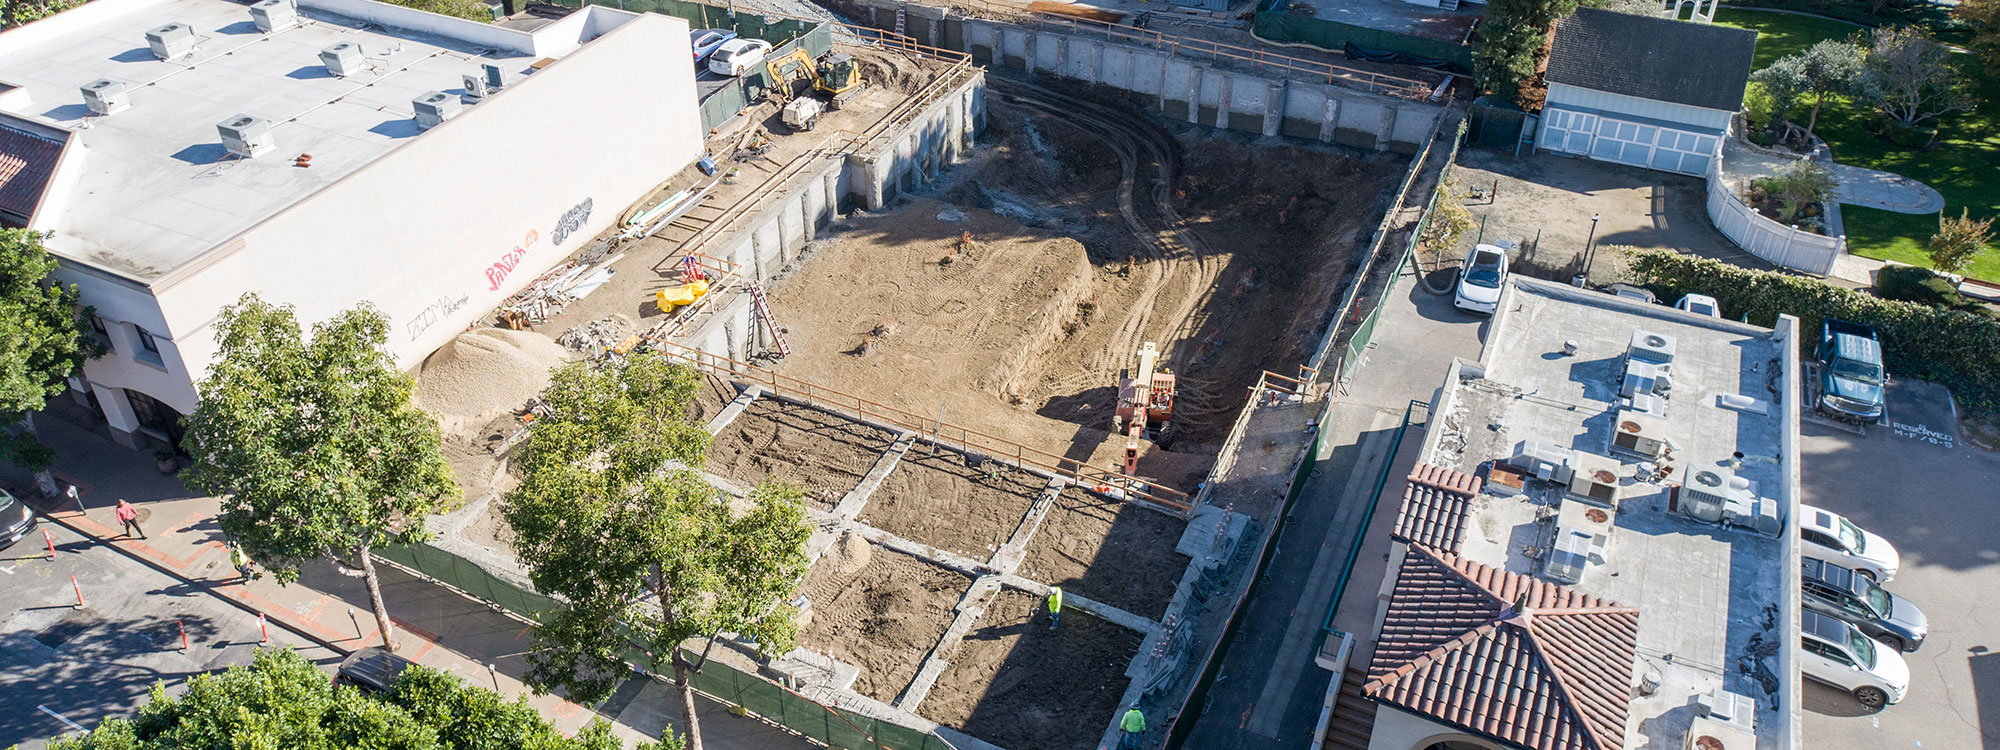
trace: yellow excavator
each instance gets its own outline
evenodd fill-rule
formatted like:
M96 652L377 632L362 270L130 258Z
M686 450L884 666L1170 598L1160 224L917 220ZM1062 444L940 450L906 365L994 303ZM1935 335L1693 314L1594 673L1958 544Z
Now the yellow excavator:
M804 49L795 49L791 52L767 62L772 96L782 105L781 120L796 131L810 131L823 111L838 110L843 103L862 90L864 84L858 65L852 56L844 53L832 53L816 62ZM810 81L810 91L818 96L798 96L793 91L794 81L800 78Z

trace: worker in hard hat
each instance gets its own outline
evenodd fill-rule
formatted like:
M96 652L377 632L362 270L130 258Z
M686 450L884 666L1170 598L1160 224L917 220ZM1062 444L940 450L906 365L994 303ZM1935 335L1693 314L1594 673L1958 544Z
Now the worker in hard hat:
M1135 701L1122 716L1119 723L1121 734L1120 749L1127 750L1140 747L1141 738L1146 728L1145 718Z
M1059 619L1062 602L1062 591L1060 587L1051 586L1046 602L1047 607L1051 614L1051 629L1055 629L1059 623Z

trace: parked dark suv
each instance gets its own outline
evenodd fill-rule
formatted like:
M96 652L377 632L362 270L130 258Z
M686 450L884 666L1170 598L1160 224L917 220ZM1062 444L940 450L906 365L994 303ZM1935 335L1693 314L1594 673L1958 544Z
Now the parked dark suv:
M352 685L365 692L381 693L390 690L403 671L413 664L411 661L379 647L371 647L352 653L341 662L334 683Z
M26 504L0 488L0 550L7 549L31 534L37 526L37 521L31 509Z
M1812 558L1802 558L1802 602L1805 608L1851 623L1868 636L1905 652L1914 652L1920 647L1927 634L1928 627L1925 615L1914 604L1847 568Z

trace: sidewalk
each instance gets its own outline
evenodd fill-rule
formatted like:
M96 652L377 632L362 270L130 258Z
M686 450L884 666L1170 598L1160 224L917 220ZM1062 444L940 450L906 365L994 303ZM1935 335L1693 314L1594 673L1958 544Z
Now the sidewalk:
M42 504L47 519L190 584L194 590L214 596L342 654L381 644L363 579L344 575L325 562L306 565L298 584L280 585L268 577L246 582L232 569L217 520L218 499L190 494L176 477L159 473L150 455L116 445L88 413L65 402L35 416L37 434L59 456L52 471L58 481L76 486L81 503L63 498L52 507ZM573 733L598 716L614 721L617 732L629 742L656 738L669 719L679 729L679 701L668 684L648 677L632 679L595 711L553 695L534 695L522 681L532 640L527 624L482 602L377 561L383 595L398 630L398 653L423 665L456 674L510 697L527 694L529 702L564 732ZM754 718L732 716L723 705L699 699L705 743L714 748L809 748L813 745L784 730ZM120 498L135 504L145 539L125 537L112 511Z

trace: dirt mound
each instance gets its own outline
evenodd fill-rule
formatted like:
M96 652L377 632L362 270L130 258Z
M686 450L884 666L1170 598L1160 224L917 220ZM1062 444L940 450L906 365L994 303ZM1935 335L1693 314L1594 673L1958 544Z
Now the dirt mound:
M462 334L428 358L419 374L415 404L437 417L447 436L485 425L496 417L518 408L547 387L552 369L570 361L574 354L539 333L482 327Z

